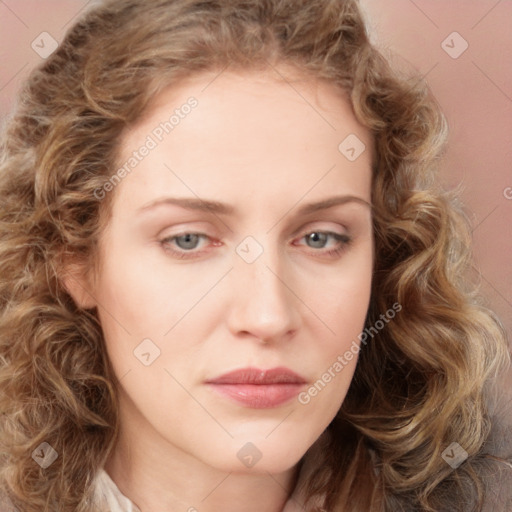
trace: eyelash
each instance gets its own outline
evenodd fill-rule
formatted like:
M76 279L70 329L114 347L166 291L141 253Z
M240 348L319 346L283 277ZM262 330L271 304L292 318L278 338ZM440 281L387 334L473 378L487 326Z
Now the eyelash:
M319 252L323 256L333 257L340 256L348 247L352 242L352 238L347 235L329 231L313 230L302 235L298 240L301 240L312 234L321 234L330 236L339 242L341 244L336 248L322 252L313 250L313 252ZM188 235L197 235L204 238L204 237L209 238L207 234L196 232L185 232L183 233L164 238L160 242L166 252L170 252L172 256L181 259L190 259L200 257L205 251L196 251L192 250L188 251L182 250L178 251L169 247L169 244L176 239Z

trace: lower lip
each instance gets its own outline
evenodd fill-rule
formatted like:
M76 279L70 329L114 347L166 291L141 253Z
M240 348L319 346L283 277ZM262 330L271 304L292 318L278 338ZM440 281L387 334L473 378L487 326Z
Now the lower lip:
M277 407L289 401L300 393L303 384L293 383L285 383L281 384L219 384L209 384L215 391L247 407L258 409L263 409Z

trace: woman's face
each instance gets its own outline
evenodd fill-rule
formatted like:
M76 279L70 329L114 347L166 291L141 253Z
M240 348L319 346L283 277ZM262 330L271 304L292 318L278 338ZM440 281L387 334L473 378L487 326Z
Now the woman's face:
M355 369L357 349L370 299L373 253L371 210L371 141L369 133L357 122L345 97L329 84L309 81L277 82L270 73L228 73L198 75L160 94L153 108L138 125L123 135L118 177L97 194L115 193L111 221L100 242L101 271L85 285L90 293L87 306L97 306L110 359L119 382L121 413L124 435L131 436L131 442L187 457L226 471L278 472L292 467L323 432L342 404Z

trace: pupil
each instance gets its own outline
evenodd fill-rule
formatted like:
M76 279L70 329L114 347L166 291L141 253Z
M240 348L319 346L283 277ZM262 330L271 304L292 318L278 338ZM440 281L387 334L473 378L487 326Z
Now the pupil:
M316 233L311 233L309 236L309 241L316 245L313 246L318 248L318 247L322 248L325 243L325 239L327 235L324 233L318 233L314 232Z
M198 235L194 234L188 234L180 236L176 238L176 240L178 244L181 248L188 249L193 249L197 243ZM179 241L183 242L185 243L179 243L181 242Z

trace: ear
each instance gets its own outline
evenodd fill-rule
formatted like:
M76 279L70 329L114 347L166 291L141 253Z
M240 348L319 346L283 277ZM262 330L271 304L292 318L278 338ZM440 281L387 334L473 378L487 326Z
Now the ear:
M94 288L90 276L91 270L88 265L82 262L72 261L68 259L63 262L60 273L60 280L66 290L70 295L78 307L82 309L93 309L97 304L94 295Z

